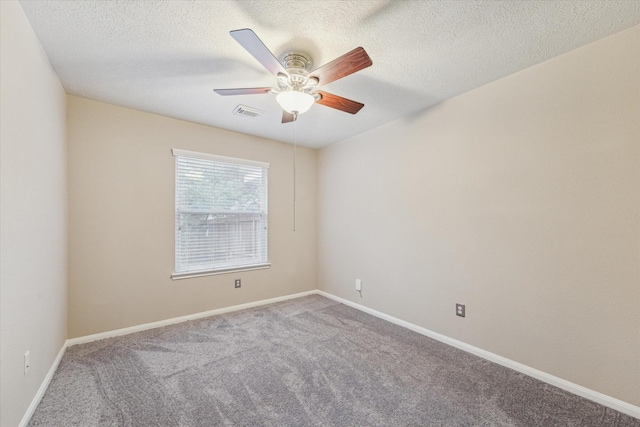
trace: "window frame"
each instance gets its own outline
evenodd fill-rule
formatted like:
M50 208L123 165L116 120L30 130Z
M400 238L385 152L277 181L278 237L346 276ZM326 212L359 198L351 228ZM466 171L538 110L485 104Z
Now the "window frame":
M268 181L269 163L245 159L223 156L174 148L173 149L175 175L174 182L174 268L171 277L174 280L196 277L231 273L233 272L257 270L270 268L269 255L268 208ZM178 238L176 225L179 213L178 204L178 157L202 160L228 164L249 166L263 168L265 175L265 206L263 212L266 217L266 226L264 240L265 262L236 266L215 268L212 264L209 268L194 270L177 271L178 263Z

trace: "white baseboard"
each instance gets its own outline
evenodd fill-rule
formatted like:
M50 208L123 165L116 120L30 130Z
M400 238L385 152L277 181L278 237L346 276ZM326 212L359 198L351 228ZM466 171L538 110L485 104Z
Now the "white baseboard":
M155 328L216 315L245 309L274 303L318 293L314 290L279 297L231 306L183 316L139 325L75 338L67 339L67 346L71 346L112 337L120 336Z
M406 328L462 350L498 364L522 373L577 395L611 408L636 418L640 419L640 407L631 404L571 382L517 362L479 348L416 325L359 304L336 296L323 291L317 290L318 294Z
M32 401L19 424L19 427L26 427L45 393L62 358L66 350L67 346L67 341L65 341L43 381Z

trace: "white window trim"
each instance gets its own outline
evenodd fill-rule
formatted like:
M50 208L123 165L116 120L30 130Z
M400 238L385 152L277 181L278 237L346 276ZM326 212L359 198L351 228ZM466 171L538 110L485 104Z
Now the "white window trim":
M178 273L174 272L171 276L171 279L176 280L198 277L233 273L247 271L259 270L268 269L271 267L271 263L267 263L263 264L259 264L246 267L234 267L222 269L212 270L204 270L189 272L184 272Z
M271 269L271 262L266 263L244 266L233 267L217 269L211 269L181 272L179 273L174 271L170 276L172 280L179 280L183 279L207 276L233 273L245 271L249 271L267 269ZM172 155L175 157L186 157L207 160L253 166L269 169L270 163L224 156L173 148L172 149Z
M267 169L270 167L270 163L244 159L223 156L206 153L197 152L173 148L172 151L173 156L178 157L186 157L207 160L229 163L239 164L251 166L261 167Z

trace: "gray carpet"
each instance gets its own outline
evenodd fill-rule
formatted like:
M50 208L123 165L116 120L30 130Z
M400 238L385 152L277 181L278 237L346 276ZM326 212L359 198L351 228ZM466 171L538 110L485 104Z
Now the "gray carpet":
M34 426L434 426L640 426L640 421L544 383L320 296L311 296L293 300L71 347L67 351L29 425Z

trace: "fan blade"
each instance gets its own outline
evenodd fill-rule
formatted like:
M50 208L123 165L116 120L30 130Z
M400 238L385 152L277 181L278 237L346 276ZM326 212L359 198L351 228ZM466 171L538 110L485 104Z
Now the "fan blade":
M330 62L311 72L309 76L318 78L320 85L324 85L359 71L372 65L372 61L366 52L361 46Z
M357 114L364 105L364 104L322 91L317 91L314 93L322 95L320 99L316 101L316 103L352 114Z
M283 110L282 123L288 123L292 122L296 120L296 116L295 115Z
M261 88L244 88L222 89L214 89L214 93L215 92L222 96L239 95L261 94L265 94L269 93L272 88L268 87L263 87Z
M272 74L276 76L280 73L288 75L284 67L251 29L241 29L230 31L230 35L241 45Z

